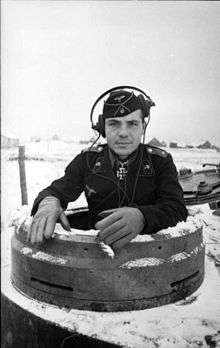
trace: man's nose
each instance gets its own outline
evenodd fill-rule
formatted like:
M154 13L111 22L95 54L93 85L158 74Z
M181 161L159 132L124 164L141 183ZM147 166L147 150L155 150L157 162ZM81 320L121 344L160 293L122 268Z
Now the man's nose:
M119 136L124 137L126 137L128 134L128 130L126 125L121 125L120 129L119 130Z

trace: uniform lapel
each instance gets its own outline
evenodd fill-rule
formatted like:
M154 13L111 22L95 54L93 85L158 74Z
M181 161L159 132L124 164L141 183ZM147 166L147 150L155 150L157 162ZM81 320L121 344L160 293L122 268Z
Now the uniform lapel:
M144 145L140 143L137 154L135 158L129 162L128 169L128 175L131 176L135 176L136 178L136 175L141 176L152 176L154 173L152 162L149 155L145 149ZM143 155L142 153L143 150Z
M97 158L94 164L93 168L92 173L98 175L105 176L113 180L116 180L116 177L114 173L110 158L109 157L109 150L107 146L103 149L103 150L101 154Z

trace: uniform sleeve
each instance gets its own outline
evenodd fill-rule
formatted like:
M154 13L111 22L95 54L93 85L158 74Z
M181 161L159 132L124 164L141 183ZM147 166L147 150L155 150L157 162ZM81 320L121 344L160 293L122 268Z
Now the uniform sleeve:
M83 164L83 156L84 155L80 154L75 157L71 163L66 167L64 176L52 182L50 186L47 187L39 193L35 200L32 208L31 215L35 214L38 208L38 206L42 199L48 196L53 196L59 199L62 206L65 210L69 202L74 201L79 197L82 192L84 188L84 176L85 170Z
M146 221L146 226L142 232L142 234L151 234L155 233L160 230L165 228L175 226L178 222L186 220L187 216L187 210L184 202L182 189L178 181L177 171L172 158L170 154L165 158L161 158L155 169L156 175L156 200L155 204L139 206L138 208L140 209L144 216Z

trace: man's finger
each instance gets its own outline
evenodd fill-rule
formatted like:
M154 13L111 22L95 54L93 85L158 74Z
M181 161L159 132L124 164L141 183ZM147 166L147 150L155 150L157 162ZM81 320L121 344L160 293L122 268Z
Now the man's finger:
M64 212L62 212L60 216L60 222L63 228L68 231L72 231L71 230L70 226L69 221Z
M35 219L32 224L31 227L30 232L30 236L29 241L32 243L30 244L34 244L36 239L37 228L39 221L38 219Z
M57 216L53 214L54 215L51 215L47 218L45 230L44 235L46 239L49 239L52 235L54 231L57 219Z
M111 248L112 246L113 250L121 249L123 247L129 242L133 239L133 238L132 234L128 234L128 235L120 239L113 243L112 242Z
M27 242L30 242L31 236L33 229L35 220L33 218L33 220L31 224L29 230L28 228L27 238Z
M105 218L101 220L96 223L95 228L99 230L104 230L104 229L118 220L121 219L121 215L117 212L115 212Z
M98 236L97 236L100 241L107 239L105 238L107 237L119 230L125 226L125 221L122 219L120 219L115 222L111 224L99 232Z
M121 229L112 234L108 236L104 239L104 243L108 245L112 245L113 244L117 241L127 236L128 234L129 236L129 233L127 229L128 228L121 228Z
M103 211L98 214L100 217L104 218L110 215L116 211L118 209L111 209Z
M53 234L49 234L47 231L48 217L46 219L44 231L44 238L46 239L50 239L52 235Z
M40 218L37 226L36 229L35 241L36 243L40 243L43 242L44 231L46 223L46 217L42 217L41 220Z

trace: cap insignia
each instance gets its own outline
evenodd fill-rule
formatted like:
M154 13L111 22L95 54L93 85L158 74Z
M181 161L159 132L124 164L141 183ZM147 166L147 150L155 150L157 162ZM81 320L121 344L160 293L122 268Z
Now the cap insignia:
M121 100L123 100L125 96L126 95L121 95L123 96L118 96L114 98L114 100L119 102L120 104Z

